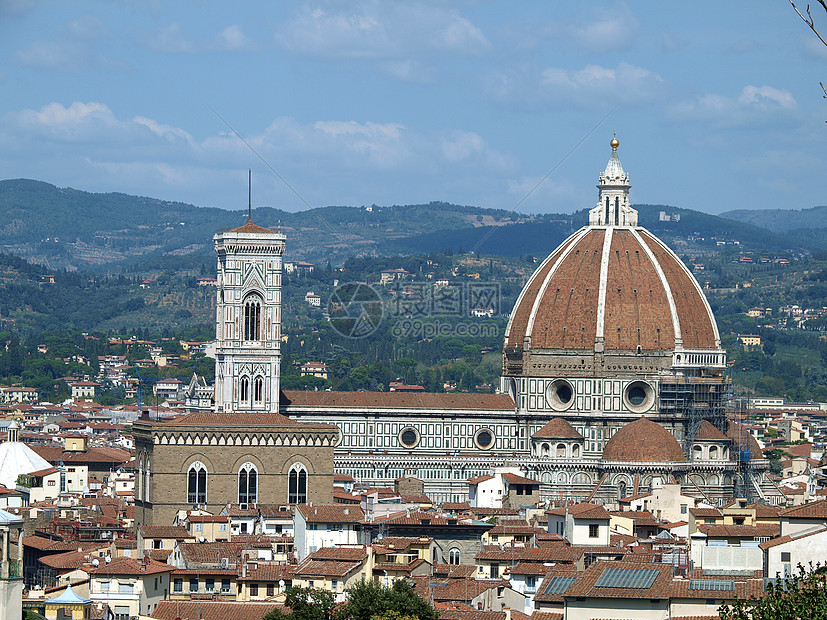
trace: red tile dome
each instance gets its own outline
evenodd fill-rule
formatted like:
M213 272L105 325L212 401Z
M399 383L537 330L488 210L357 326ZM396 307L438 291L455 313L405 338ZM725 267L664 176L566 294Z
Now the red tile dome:
M673 435L659 424L643 417L625 425L613 435L605 445L602 457L604 461L643 462L685 462L686 458L680 445Z
M594 350L597 342L602 342L604 350L665 352L683 349L718 349L719 338L715 319L699 285L681 260L659 239L641 227L587 226L571 236L544 261L529 280L514 307L505 337L506 349Z

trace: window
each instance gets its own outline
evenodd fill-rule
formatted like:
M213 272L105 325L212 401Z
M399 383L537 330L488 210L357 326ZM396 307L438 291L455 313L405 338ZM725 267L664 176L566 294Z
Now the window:
M784 562L790 562L791 560L791 552L781 552L781 561Z
M331 582L331 586L333 591L336 592L338 588L338 581L337 579L333 579Z
M257 583L254 583L250 584L249 589L250 596L258 596L258 585Z
M682 504L680 508L680 513L683 514L687 514L688 510L688 506L686 504Z
M490 574L492 579L495 578L499 578L500 568L498 563L492 563L490 566Z
M243 376L240 380L240 395L239 401L242 403L249 403L250 388L249 377Z
M163 540L158 539L152 541L152 548L155 549L163 549Z
M267 597L271 597L275 595L275 585L272 583L268 583L267 586Z
M261 404L263 400L264 382L262 376L257 376L254 380L254 385L253 396L254 404Z
M212 578L207 578L205 584L205 588L206 592L214 592L215 588L215 580Z
M589 538L598 538L599 536L599 525L597 524L589 524L588 528L589 534Z
M288 480L288 499L290 504L303 504L307 502L307 472L304 466L299 463L295 463L290 470Z
M192 592L197 592L199 588L199 582L198 578L191 578L190 580L189 587L189 591Z
M238 501L240 504L257 503L257 470L255 466L252 462L246 462L240 467L238 477Z
M244 341L256 341L261 340L261 312L262 300L257 294L250 294L245 298L243 311L244 315Z
M221 523L219 526L219 530L222 532L226 532L227 528L227 524L225 523Z
M103 592L109 592L110 590L110 582L108 581L102 581L100 584L100 591Z
M199 461L197 461L190 466L188 473L188 485L187 502L190 504L202 504L206 503L206 488L207 476L206 467Z
M133 594L133 583L129 582L118 582L118 593Z
M179 578L178 578L174 580L173 589L174 592L182 592L183 590L183 580Z
M230 589L230 579L226 578L222 579L221 586L221 593L229 593Z
M454 547L449 550L449 554L448 563L454 565L460 565L460 557L461 553L459 548Z
M196 523L195 526L195 531L198 532L202 532L203 530L203 524L201 523Z

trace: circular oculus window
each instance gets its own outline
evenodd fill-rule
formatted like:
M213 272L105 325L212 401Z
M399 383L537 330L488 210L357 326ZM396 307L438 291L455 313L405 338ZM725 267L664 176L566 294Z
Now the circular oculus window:
M399 433L399 440L402 445L408 448L414 448L420 442L420 436L418 431L412 427L406 427Z
M547 391L547 399L552 409L560 411L568 409L572 404L574 400L574 389L572 385L569 381L562 379L558 379L549 384Z
M643 412L649 410L652 406L654 402L654 390L648 383L641 381L636 381L629 384L626 388L624 394L624 399L627 407L636 412Z
M489 429L485 428L477 431L474 437L474 441L476 446L481 449L488 449L492 447L494 443L494 433Z

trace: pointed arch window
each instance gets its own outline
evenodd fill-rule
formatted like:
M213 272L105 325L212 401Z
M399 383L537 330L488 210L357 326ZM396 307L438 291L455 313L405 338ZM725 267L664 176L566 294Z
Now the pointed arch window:
M250 399L250 380L248 376L242 376L240 380L240 386L239 401L242 403L248 403Z
M144 482L143 499L148 502L151 501L150 494L150 484L151 466L151 462L149 456L147 456L145 465L144 476Z
M259 405L263 402L264 382L263 377L259 376L256 376L253 383L253 398L254 404Z
M243 306L244 330L244 341L257 341L261 340L261 320L262 298L256 294L250 294L244 299Z
M288 479L288 500L290 504L302 504L307 503L307 472L305 467L301 463L296 463L290 468Z
M187 485L187 504L206 504L207 471L205 466L201 461L196 461L188 468Z
M254 464L250 462L246 462L240 467L238 475L238 504L253 504L257 503L257 469Z
M137 493L137 497L139 500L143 500L143 486L142 488L143 480L143 458L144 457L140 456L138 462L138 467L137 486L138 484Z

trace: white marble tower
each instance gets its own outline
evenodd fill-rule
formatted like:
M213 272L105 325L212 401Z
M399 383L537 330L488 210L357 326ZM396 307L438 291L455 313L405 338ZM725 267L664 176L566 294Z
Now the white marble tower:
M278 413L279 407L279 382L280 368L282 267L286 236L282 233L253 224L251 216L243 226L216 234L213 238L217 257L216 354L215 407L217 412L238 412L249 411Z

